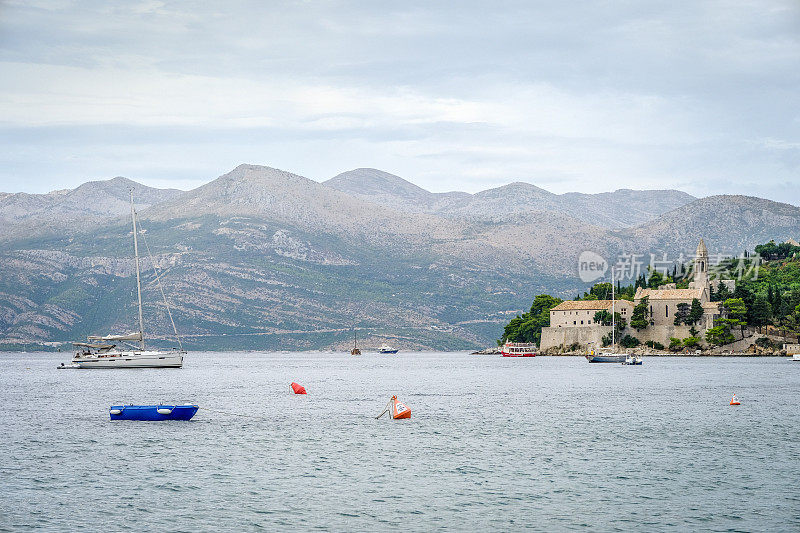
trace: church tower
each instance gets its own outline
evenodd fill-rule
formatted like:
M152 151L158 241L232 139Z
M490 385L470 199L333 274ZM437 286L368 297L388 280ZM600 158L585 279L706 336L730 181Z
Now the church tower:
M708 271L709 267L709 257L707 248L702 238L701 238L696 251L694 263L693 281L690 285L690 288L705 289L707 298L710 293L709 290L709 275Z

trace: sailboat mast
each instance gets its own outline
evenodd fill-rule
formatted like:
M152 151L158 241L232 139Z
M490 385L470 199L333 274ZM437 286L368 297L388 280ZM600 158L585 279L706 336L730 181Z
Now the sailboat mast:
M612 347L615 346L615 328L616 330L615 321L615 290L614 269L612 265L611 270L612 297Z
M136 218L133 201L132 188L130 191L130 199L133 230L136 275L137 283L138 309L140 343L141 350L145 349L143 330L142 298L141 293L140 268L137 233Z

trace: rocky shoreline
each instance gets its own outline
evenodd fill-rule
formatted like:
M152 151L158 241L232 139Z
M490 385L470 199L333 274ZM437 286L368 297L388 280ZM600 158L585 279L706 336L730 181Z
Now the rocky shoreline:
M774 350L764 349L756 346L744 352L714 349L710 350L698 350L690 352L672 352L660 350L636 348L634 349L618 349L619 353L633 354L642 356L653 357L792 357L783 350ZM588 355L583 351L570 351L548 350L537 354L537 356L583 356ZM481 350L471 352L472 355L500 355L500 348L491 347Z

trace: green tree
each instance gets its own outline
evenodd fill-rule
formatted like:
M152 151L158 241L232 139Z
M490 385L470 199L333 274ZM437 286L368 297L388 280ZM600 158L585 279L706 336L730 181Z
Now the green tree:
M733 295L727 285L723 283L719 283L717 291L715 292L715 296L714 301L724 301L732 297Z
M792 313L783 317L781 325L784 329L785 332L791 334L800 339L800 314L796 311Z
M724 311L727 317L732 320L731 325L740 325L742 334L743 334L746 323L747 310L744 301L738 298L729 298L724 301L723 306Z
M599 300L607 300L611 299L612 291L612 284L608 282L602 282L596 284L590 288L589 294L595 296Z
M514 318L504 327L504 331L502 336L498 343L502 344L507 341L516 342L530 342L538 344L541 339L541 331L543 327L548 327L550 323L550 309L563 301L546 294L536 296L529 312Z
M540 312L545 310L548 311L548 317L550 309L558 305L564 301L546 294L542 294L537 296L536 296L530 310L530 314L539 314Z
M593 318L594 323L604 326L612 326L612 314L607 310L601 310L596 312ZM626 321L619 312L614 312L614 323L615 321L617 331L620 332L624 330L626 326Z
M681 303L677 305L677 310L674 316L675 316L674 325L686 324L689 318L690 310L690 305L686 303Z
M779 287L776 287L775 292L773 306L773 315L778 316L782 316L780 311L782 307L782 292Z
M715 326L709 329L706 333L706 339L709 344L719 346L733 342L735 339L731 332L731 319L718 319Z
M625 335L620 341L620 345L626 348L633 348L640 345L642 343L638 339L630 335Z
M700 346L701 340L699 337L695 336L691 336L684 339L683 343L686 348L697 348Z
M630 325L638 331L646 329L649 324L649 297L645 297L641 299L639 304L634 307L631 318Z
M772 307L766 296L762 294L758 294L755 298L750 308L749 322L756 326L763 326L769 324L772 319Z
M594 314L593 321L595 324L599 324L603 326L608 326L612 324L612 318L611 313L607 310L599 310Z
M696 325L702 318L704 313L702 305L699 299L695 298L692 301L691 308L688 317L687 323L692 325Z
M647 283L647 286L652 289L658 289L658 287L664 284L664 277L662 273L654 269L651 273Z
M675 352L679 351L682 347L682 343L681 339L673 337L670 338L669 350Z

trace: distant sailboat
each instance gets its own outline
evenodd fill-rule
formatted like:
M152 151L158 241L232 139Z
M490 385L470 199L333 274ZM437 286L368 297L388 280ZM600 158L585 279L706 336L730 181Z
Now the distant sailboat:
M145 343L142 307L141 282L136 216L133 201L133 195L131 190L131 214L132 218L137 288L139 331L122 335L89 336L87 343L79 342L73 343L77 349L72 360L72 367L77 368L181 368L185 354L173 320L169 306L160 283L160 278L156 272L156 278L180 348L167 351L153 350L146 350ZM118 344L125 342L138 342L138 348L119 348Z
M361 355L361 351L360 350L357 346L357 334L355 328L354 329L354 346L352 350L351 351L351 355Z

